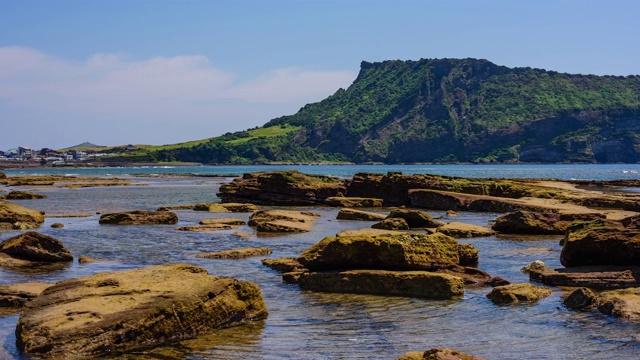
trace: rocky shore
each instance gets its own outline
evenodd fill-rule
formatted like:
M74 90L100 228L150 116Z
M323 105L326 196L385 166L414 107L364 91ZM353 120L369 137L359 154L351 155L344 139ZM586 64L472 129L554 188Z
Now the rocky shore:
M640 186L640 182L588 182L547 180L473 179L429 175L377 174L358 173L350 179L311 175L290 171L245 174L221 185L218 193L221 203L206 202L163 206L155 211L141 210L104 214L97 221L101 226L148 225L163 231L221 232L243 227L254 232L241 234L245 238L307 233L313 231L324 212L309 209L333 208L338 213L334 220L369 224L361 228L323 236L295 257L262 259L262 264L281 273L282 281L297 290L318 293L366 294L464 302L465 291L483 289L488 299L501 307L535 303L557 292L563 294L562 311L589 311L640 323L640 194L621 191L623 187ZM171 263L118 272L105 272L55 283L12 284L0 287L0 314L22 312L16 328L17 348L34 358L88 358L134 353L194 338L231 326L242 326L267 318L268 309L256 283L212 275L197 265ZM46 221L43 213L11 201L43 198L37 194L13 191L0 200L0 231L19 231L17 235L0 243L0 267L9 271L39 268L44 273L68 266L75 258L64 246L64 228L60 240L34 231ZM564 268L548 269L539 263L527 269L531 283L514 283L481 270L483 255L472 243L460 243L461 239L486 238L512 234L530 236L558 236L562 247L559 259ZM128 186L136 184L118 179L63 179L55 177L16 178L0 176L0 182L9 187L43 187ZM199 261L222 259L229 261L272 254L272 247L247 247L190 255ZM434 349L424 352L410 352L398 358L470 359L475 357L450 349ZM462 211L496 215L486 226L450 220ZM187 214L198 211L212 214L197 225L174 227ZM447 216L435 218L428 214L432 211L446 212ZM227 216L230 212L247 215L243 218Z

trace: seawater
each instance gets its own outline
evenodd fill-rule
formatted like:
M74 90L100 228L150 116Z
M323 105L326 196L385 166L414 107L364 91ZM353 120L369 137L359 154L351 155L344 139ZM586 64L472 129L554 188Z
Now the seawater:
M9 175L62 175L91 176L96 175L119 176L139 174L145 175L164 174L236 175L248 172L280 170L296 170L310 174L330 175L341 177L350 177L359 172L377 173L400 172L407 174L429 174L478 178L540 178L570 180L601 180L624 179L640 179L640 164L535 164L527 165L521 164L443 165L421 165L247 165L225 166L158 166L103 168L41 168L7 169L2 171Z
M171 262L181 262L202 266L214 275L232 277L257 283L261 288L270 315L265 321L227 329L145 355L131 355L127 359L393 359L407 351L424 350L434 347L449 347L489 359L640 359L639 325L597 314L570 311L562 305L562 293L558 288L552 296L532 305L496 306L486 298L489 288L467 289L462 300L439 301L397 297L317 293L300 290L297 286L283 284L279 273L261 265L261 257L238 260L197 259L196 253L250 247L269 247L274 251L270 258L295 257L317 241L343 230L369 227L373 222L346 221L336 220L338 209L321 207L301 207L296 209L312 211L321 215L312 232L272 237L253 236L246 240L230 235L236 231L254 232L246 226L232 231L194 233L175 231L178 226L194 225L203 219L230 215L190 211L176 211L180 220L176 226L99 226L97 212L156 209L161 206L217 201L218 187L229 178L194 178L180 179L145 177L137 179L147 186L68 189L35 189L49 198L15 202L50 214L87 213L96 215L80 218L48 218L38 231L60 239L75 256L84 255L104 260L96 263L79 265L76 261L63 269L48 273L26 273L0 269L0 284L34 281L54 282L106 271L115 271ZM542 260L550 267L560 267L558 237L491 237L461 240L479 248L481 269L515 283L528 281L527 275L520 272L520 268L535 260ZM492 177L520 177L577 178L582 174L614 179L623 173L634 179L632 171L640 170L637 165L577 166L538 166L510 169L523 176L510 176L503 166L480 166L445 174L458 166L442 166L425 172L459 176L487 173ZM421 172L422 167L404 166L325 167L302 166L295 168L308 173L323 173L346 177L355 172ZM28 359L16 349L14 331L18 316L0 317L0 359ZM500 214L463 212L459 217L449 218L442 211L427 211L433 217L443 217L443 221L460 221L486 226ZM225 167L215 170L209 167L163 169L196 174L217 171L221 175L275 167ZM133 174L134 168L92 169L80 175L96 175L105 171L113 175ZM18 232L0 232L0 241L13 236ZM82 169L41 169L45 171L86 171ZM63 222L64 229L54 229L49 226L55 222ZM154 174L162 169L139 169ZM5 172L34 171L39 169L20 169ZM250 214L232 214L246 220Z

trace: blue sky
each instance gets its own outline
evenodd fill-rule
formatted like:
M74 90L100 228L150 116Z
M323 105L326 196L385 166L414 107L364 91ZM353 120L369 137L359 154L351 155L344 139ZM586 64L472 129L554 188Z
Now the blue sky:
M527 66L564 72L619 75L640 74L640 47L636 46L640 28L640 1L631 0L443 1L310 0L282 1L96 0L16 1L0 0L0 150L20 146L61 148L88 141L101 145L140 144L167 144L206 138L261 125L277 116L293 114L306 103L319 101L355 80L361 61L416 60L423 58L483 58L508 67Z

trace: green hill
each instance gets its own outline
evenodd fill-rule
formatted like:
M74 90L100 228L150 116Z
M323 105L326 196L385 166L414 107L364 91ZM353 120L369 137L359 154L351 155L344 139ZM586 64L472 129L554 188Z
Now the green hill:
M348 89L341 89L321 102L306 105L296 114L273 119L262 127L242 132L230 133L189 146L156 149L147 153L148 157L161 161L177 160L216 163L318 162L326 161L403 163L412 162L621 162L634 163L640 161L640 76L610 76L578 75L528 68L510 68L475 59L424 59L417 61L386 61L378 63L362 62L359 75Z

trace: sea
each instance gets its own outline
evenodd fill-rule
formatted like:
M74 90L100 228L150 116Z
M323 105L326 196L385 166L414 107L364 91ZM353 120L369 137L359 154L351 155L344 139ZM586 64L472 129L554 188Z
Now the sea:
M161 206L216 202L219 186L246 172L293 169L306 173L328 175L347 178L358 172L379 173L395 172L485 178L530 178L591 180L640 179L640 164L614 164L610 165L375 165L167 166L112 168L30 168L1 170L8 175L55 175L131 178L140 186L80 188L23 187L47 195L45 199L14 201L24 206L44 211L48 218L38 231L61 240L76 258L82 254L102 261L80 265L77 260L65 267L51 272L22 272L0 269L0 284L40 281L54 283L61 280L86 276L99 272L118 271L165 263L188 263L203 267L211 274L255 282L260 287L269 312L267 320L221 330L209 335L145 353L129 355L125 359L394 359L408 351L422 351L435 347L446 347L488 359L640 359L640 324L610 317L594 312L578 312L567 309L562 303L564 292L556 288L551 296L534 304L498 307L485 297L490 288L468 288L462 299L448 301L364 295L320 293L300 290L298 286L283 284L281 274L260 264L263 258L296 257L313 244L343 230L370 227L374 222L336 220L338 209L326 207L294 207L321 215L310 233L260 237L246 225L234 230L197 233L177 231L177 227L197 224L202 219L230 216L225 214L178 210L179 225L137 226L107 226L98 224L99 213L135 210L154 210ZM473 244L479 251L479 268L514 283L529 282L528 276L519 269L535 260L543 260L551 269L560 267L560 236L501 236L458 240ZM0 359L30 359L16 348L15 328L18 314L0 317ZM238 260L205 259L195 258L198 253L243 248L248 247L270 247L272 255ZM443 221L458 221L487 226L500 214L492 213L462 212L458 217L448 217L444 211L425 211ZM0 232L0 242L16 235L16 231ZM253 234L245 239L231 235L238 230ZM73 213L88 213L87 217L62 217ZM54 222L64 223L63 229L50 228ZM191 174L200 176L164 176L168 174ZM232 214L247 220L250 214ZM386 209L370 209L384 214Z

